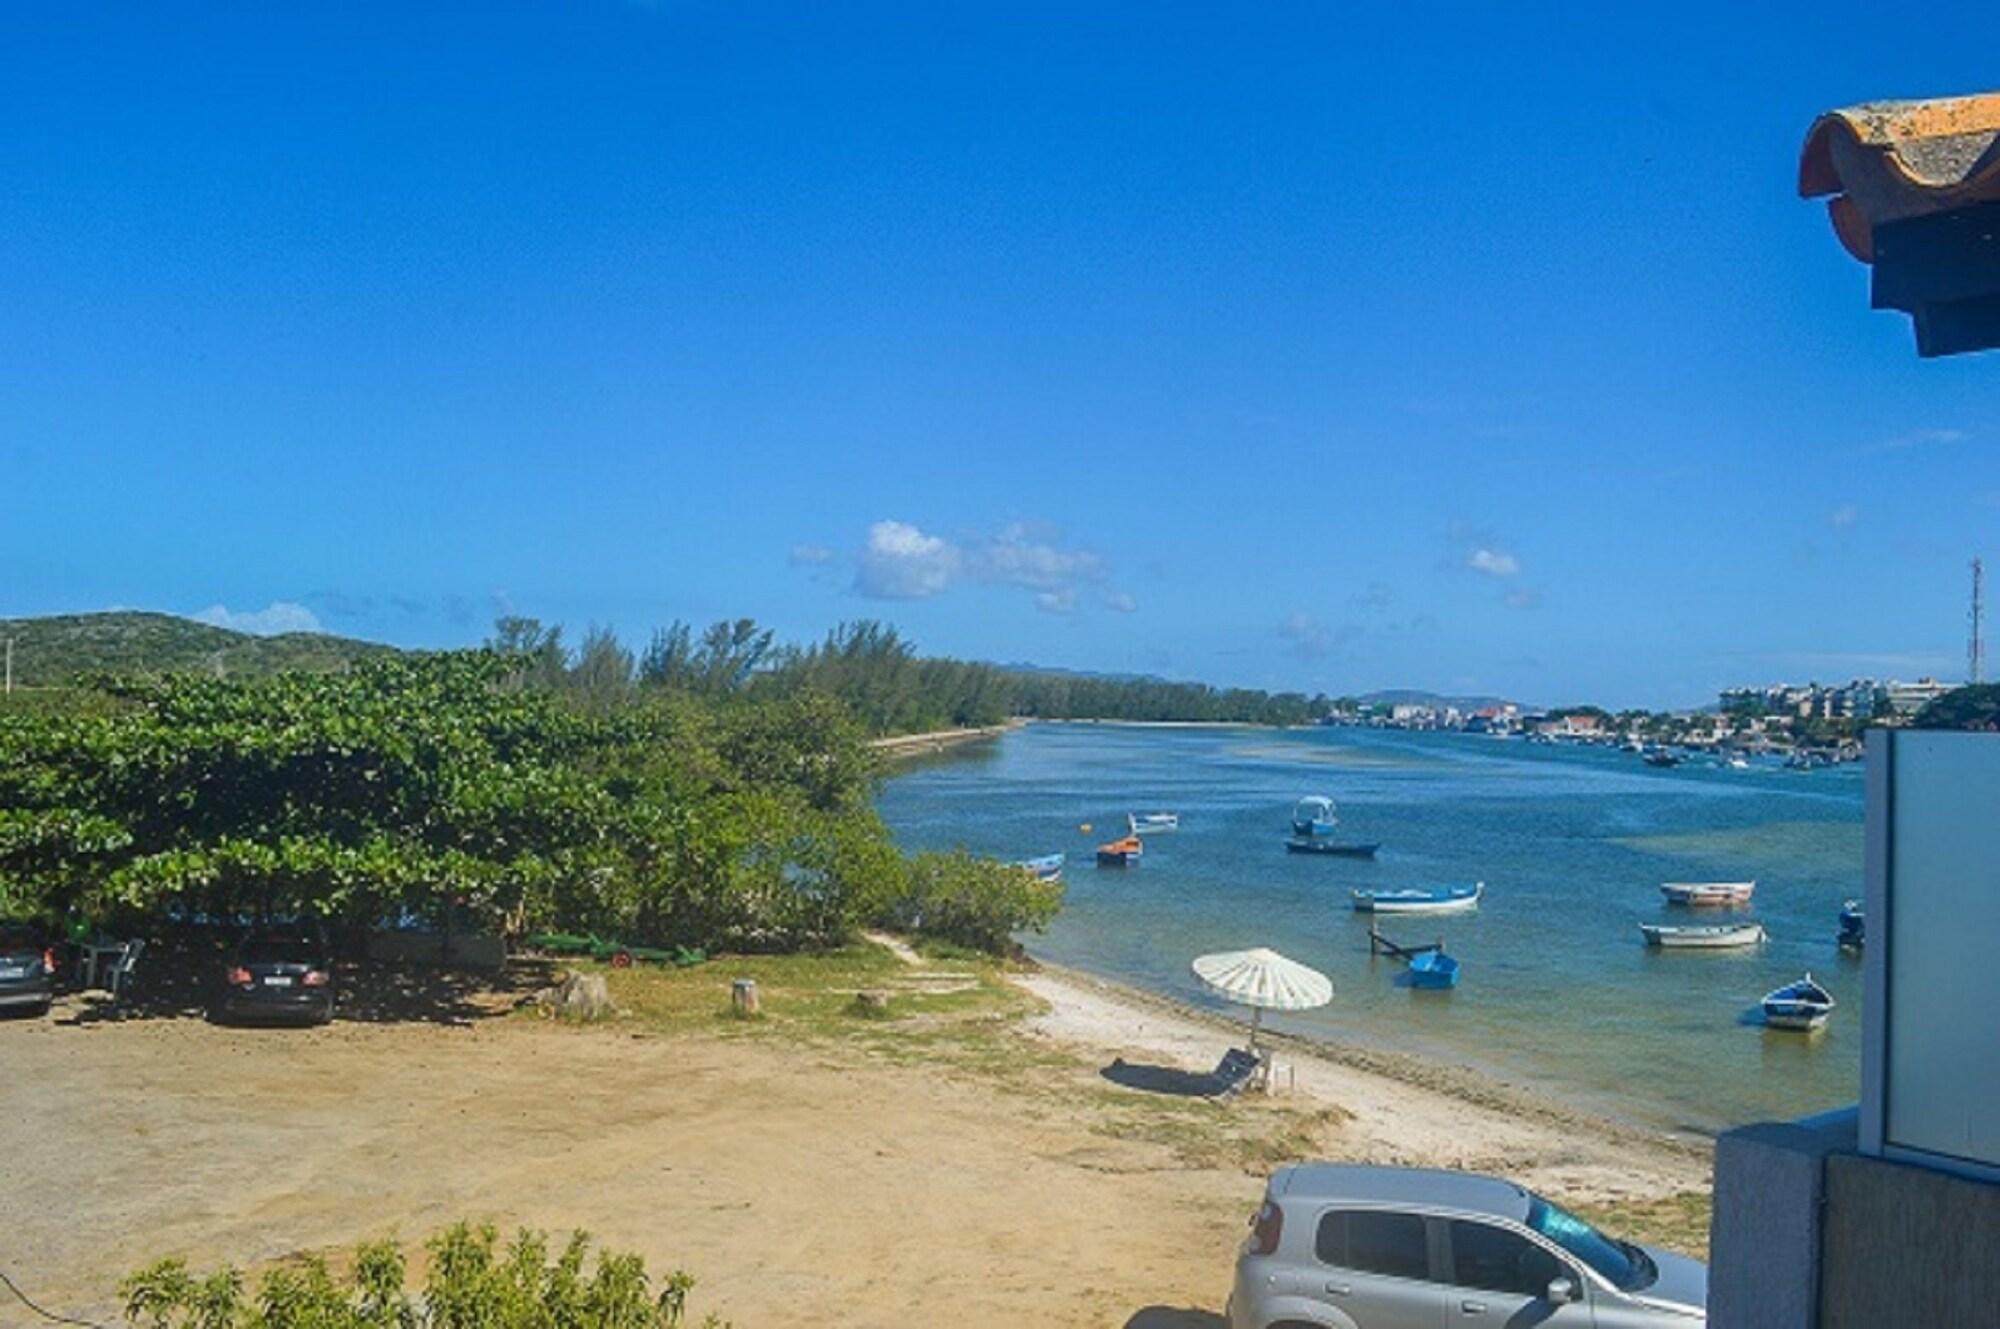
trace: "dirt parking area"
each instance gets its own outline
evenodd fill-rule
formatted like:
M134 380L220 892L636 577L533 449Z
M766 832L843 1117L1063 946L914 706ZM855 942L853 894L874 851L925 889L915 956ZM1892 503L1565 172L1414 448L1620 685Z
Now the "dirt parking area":
M716 1311L738 1326L1099 1325L1178 1329L1217 1327L1234 1247L1261 1183L1241 1166L1190 1167L1161 1141L1119 1137L1061 1104L995 1091L992 1076L852 1046L609 1027L578 1029L514 1018L338 1024L322 1029L236 1029L181 1015L74 1024L60 1005L54 1018L0 1021L0 1156L6 1160L0 1207L7 1273L51 1309L112 1318L120 1276L161 1256L250 1265L300 1251L335 1251L390 1230L412 1240L461 1215L559 1231L581 1226L608 1244L640 1251L656 1274L682 1267L697 1275L696 1314Z

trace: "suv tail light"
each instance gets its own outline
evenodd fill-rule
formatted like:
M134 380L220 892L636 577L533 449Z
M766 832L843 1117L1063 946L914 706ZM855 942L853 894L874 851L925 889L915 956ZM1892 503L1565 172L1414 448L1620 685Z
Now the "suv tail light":
M307 972L302 979L302 985L308 987L318 987L325 986L329 980L329 976L326 971L314 969Z
M45 975L52 976L57 972L57 963L54 948L46 948L41 959Z
M245 987L252 986L255 981L254 976L245 968L241 966L231 967L226 976L227 980L232 985Z
M1278 1247L1282 1233L1283 1223L1283 1211L1268 1199L1252 1217L1250 1225L1252 1230L1250 1250L1253 1254L1268 1255L1274 1253Z

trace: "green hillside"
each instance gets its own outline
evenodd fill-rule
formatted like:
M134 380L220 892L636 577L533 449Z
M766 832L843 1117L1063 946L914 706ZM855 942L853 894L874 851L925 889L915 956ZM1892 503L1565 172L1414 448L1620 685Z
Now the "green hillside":
M287 669L323 670L339 668L357 658L395 648L321 633L289 633L266 637L242 633L163 613L118 612L0 620L0 640L13 639L13 676L16 687L57 687L90 672L145 673L200 671L232 676L256 676Z

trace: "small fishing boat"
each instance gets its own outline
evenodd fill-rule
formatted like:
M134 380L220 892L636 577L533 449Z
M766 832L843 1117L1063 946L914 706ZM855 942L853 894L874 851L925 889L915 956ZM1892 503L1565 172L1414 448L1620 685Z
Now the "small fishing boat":
M1174 831L1178 829L1178 814L1165 812L1144 813L1128 813L1128 829L1131 836Z
M1306 840L1331 837L1336 833L1337 823L1334 803L1330 798L1315 795L1301 798L1295 806L1291 820L1291 829L1296 838Z
M1725 763L1729 769L1738 770L1746 770L1751 769L1751 764L1746 757L1740 754L1732 754Z
M1380 842L1343 842L1327 839L1294 837L1285 842L1288 852L1373 859L1380 847Z
M1865 939L1865 921L1862 902L1856 898L1844 902L1839 914L1839 930L1837 940L1840 947L1850 950L1862 950Z
M1678 765L1681 759L1678 755L1664 748L1656 748L1643 754L1643 759L1647 764L1657 767L1672 767Z
M1669 904L1691 907L1732 907L1748 905L1757 884L1753 881L1738 882L1673 882L1660 884L1659 889Z
M1761 1000L1767 1026L1780 1029L1811 1030L1820 1027L1827 1021L1836 1003L1831 994L1814 980L1809 972L1801 979L1769 993Z
M1418 989L1443 990L1457 987L1460 974L1460 963L1440 948L1417 954L1410 958L1408 970L1411 986Z
M1640 929L1648 945L1663 948L1694 949L1724 949L1758 945L1766 940L1766 931L1759 922L1686 926L1651 924L1641 924Z
M1350 892L1355 911L1394 914L1434 914L1466 911L1476 909L1483 894L1483 882L1470 884L1430 888L1408 888L1389 890L1357 889Z
M1045 881L1060 880L1066 860L1065 854L1058 852L1038 857L1015 861L1010 865L1027 870L1039 879Z
M1099 845L1096 850L1096 861L1099 867L1107 866L1124 867L1137 862L1144 853L1143 841L1136 834L1128 836Z

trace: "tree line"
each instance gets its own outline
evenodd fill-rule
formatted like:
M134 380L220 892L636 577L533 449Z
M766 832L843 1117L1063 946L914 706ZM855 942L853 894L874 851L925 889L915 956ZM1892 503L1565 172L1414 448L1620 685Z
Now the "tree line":
M704 697L821 695L839 699L871 736L998 724L1010 718L1194 721L1283 725L1309 723L1333 713L1337 704L1323 695L1232 689L1147 677L1113 677L1022 669L923 655L891 625L869 619L839 624L821 640L801 646L778 644L772 631L748 619L719 621L699 633L681 621L655 632L643 649L634 651L607 628L590 628L573 648L564 640L562 627L513 616L497 622L489 647L532 661L532 680L602 708L665 692Z
M695 642L681 664L704 685L633 690L627 669L619 705L604 705L603 645L559 656L559 637L515 629L519 649L384 656L336 672L230 679L184 674L94 681L92 706L0 712L0 917L174 919L194 923L310 915L358 927L450 918L516 935L539 930L588 931L630 942L755 952L836 944L864 923L896 924L966 944L1002 950L1014 932L1047 924L1062 890L1002 864L945 854L904 858L872 807L875 757L848 706L814 689L746 690L726 677L744 643ZM541 685L559 665L561 688Z

